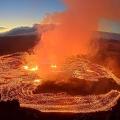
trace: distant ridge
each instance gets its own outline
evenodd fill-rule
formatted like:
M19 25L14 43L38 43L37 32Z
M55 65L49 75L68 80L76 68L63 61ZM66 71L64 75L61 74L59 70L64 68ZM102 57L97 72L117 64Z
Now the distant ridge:
M106 39L113 40L120 40L120 33L115 33L107 32L99 31L95 31L97 32L93 32L92 38Z
M33 49L36 44L38 43L41 38L42 34L38 33L37 34L34 32L26 32L23 34L24 33L20 34L15 34L17 35L11 34L7 34L3 36L0 36L0 55L9 54L10 54L17 52L22 52L30 50L28 49ZM119 43L120 39L120 34L114 33L105 32L99 31L95 31L97 32L93 32L91 39L96 39L94 40L99 39L100 41L103 40L108 40L112 42L114 40L118 41ZM119 48L118 46L117 48Z
M35 45L39 42L40 38L40 35L39 37L36 35L27 35L23 34L25 35L19 35L13 36L15 35L7 36L1 36L0 39L0 55L11 54L15 53L16 52L24 52L30 50L28 49L33 49Z

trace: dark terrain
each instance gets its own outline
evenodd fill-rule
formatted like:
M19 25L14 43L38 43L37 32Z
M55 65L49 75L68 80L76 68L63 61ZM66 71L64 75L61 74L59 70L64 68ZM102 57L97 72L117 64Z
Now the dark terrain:
M76 113L43 113L33 109L25 108L21 108L18 101L16 100L3 102L2 100L0 103L0 120L120 120L120 98L117 103L118 104L114 106L111 111L91 113L82 114Z
M21 108L18 101L16 100L4 102L2 100L0 103L0 120L120 120L120 98L117 102L117 104L113 107L111 111L104 112L88 113L84 114L70 113L43 113L36 110L31 109L27 108ZM91 44L90 45L90 51L89 58L87 55L87 58L94 62L98 64L100 64L111 70L114 74L120 78L120 44L119 35L116 36L118 37L111 36L113 37L104 38L104 36L98 39L93 39ZM81 95L106 93L113 89L115 90L116 89L120 91L120 87L111 79L107 79L103 78L98 81L98 83L94 82L93 83L89 82L85 82L84 80L81 80L79 89L75 82L74 84L73 82L74 86L71 86L68 84L55 87L55 84L53 83L44 84L40 89L40 85L34 92L37 93L45 91L46 92L51 92L51 91L55 92L59 92L62 86L62 88L63 92L67 90L68 94L75 95L79 93L82 88ZM23 52L28 51L34 47L40 39L35 35L26 35L22 36L18 35L19 36L4 36L0 37L0 55L11 54L17 52ZM48 88L49 86L49 91L47 91L46 87ZM94 50L95 50L94 54L92 54ZM69 89L66 86L67 86L69 85ZM96 47L99 46L99 49ZM103 84L104 82L104 86L102 86ZM71 91L68 90L72 89ZM87 87L82 87L85 86ZM53 89L54 86L54 91Z
M29 50L34 48L34 46L38 43L39 39L37 35L19 35L15 36L0 36L0 55L12 54L13 53L18 52L22 52L29 51Z
M57 84L53 81L45 80L47 81L42 84L38 86L37 87L35 91L33 91L34 94L43 93L54 93L65 92L70 95L88 95L95 94L93 95L105 94L111 91L112 90L116 90L120 91L120 85L119 85L111 78L100 78L98 82L94 81L95 82L91 81L87 81L82 79L73 78L69 79L69 82L65 83L61 83Z

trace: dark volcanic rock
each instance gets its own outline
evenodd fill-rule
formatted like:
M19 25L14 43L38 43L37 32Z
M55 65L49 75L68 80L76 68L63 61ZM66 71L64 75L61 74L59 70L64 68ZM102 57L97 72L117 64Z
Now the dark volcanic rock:
M7 102L1 101L0 104L0 120L38 120L38 117L36 117L40 115L37 115L41 113L40 112L36 110L34 110L27 108L29 109L25 108L21 108L19 102L17 100L13 100L11 101L5 101Z
M11 101L4 102L0 102L0 120L120 120L120 98L117 103L118 104L114 106L111 111L91 113L80 113L82 114L78 113L43 113L36 110L27 108L23 108L19 107L18 103L19 102L15 100Z
M17 52L23 52L28 51L28 50L33 48L38 42L40 38L39 39L37 35L19 35L17 36L1 36L0 39L0 55L11 54Z
M38 86L37 87L35 91L33 91L34 94L43 93L54 93L65 92L70 95L89 95L94 94L96 95L101 94L105 94L111 91L112 90L116 90L120 91L120 85L119 85L111 78L103 78L99 79L99 81L95 82L97 81L88 81L80 79L74 78L72 78L67 81L70 81L66 83L62 83L62 82L58 84L56 84L56 82L49 80L45 80L47 81L42 84Z

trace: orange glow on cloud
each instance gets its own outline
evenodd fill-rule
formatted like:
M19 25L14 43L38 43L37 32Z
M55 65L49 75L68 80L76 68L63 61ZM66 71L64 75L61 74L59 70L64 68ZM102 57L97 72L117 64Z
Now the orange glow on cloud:
M45 18L42 22L42 24L47 24L51 23L53 24L57 24L56 28L53 30L47 31L42 34L42 37L39 43L35 48L34 50L36 55L37 55L37 61L38 65L45 61L49 61L49 65L54 63L58 65L61 64L66 56L72 56L80 54L87 54L89 42L91 38L92 31L97 31L98 29L98 25L100 18L110 19L113 20L117 20L120 16L119 14L120 8L119 6L117 6L120 2L117 0L110 0L112 1L104 0L100 0L102 1L96 0L62 0L67 7L68 8L64 11L60 13L56 12L52 14L47 14ZM38 31L39 33L39 29L38 27Z

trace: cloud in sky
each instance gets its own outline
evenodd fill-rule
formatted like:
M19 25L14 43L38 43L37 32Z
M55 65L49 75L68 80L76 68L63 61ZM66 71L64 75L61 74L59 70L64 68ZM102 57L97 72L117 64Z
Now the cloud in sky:
M8 29L4 27L0 27L0 30Z
M7 36L12 35L16 35L29 34L33 32L35 33L36 29L33 27L18 27L13 29L12 29L6 32L0 34L0 36Z
M0 36L8 36L23 35L34 35L41 34L46 31L49 30L54 29L55 25L53 24L34 24L32 27L24 26L19 27L15 28L12 29L6 32L0 34ZM39 34L37 30L37 29L39 29Z
M0 0L0 15L3 17L0 17L0 24L1 26L5 26L10 29L20 26L30 26L35 23L40 23L44 17L47 12L54 13L52 12L58 11L60 12L64 10L65 9L66 9L65 5L60 1L62 0ZM9 19L9 23L8 21Z

